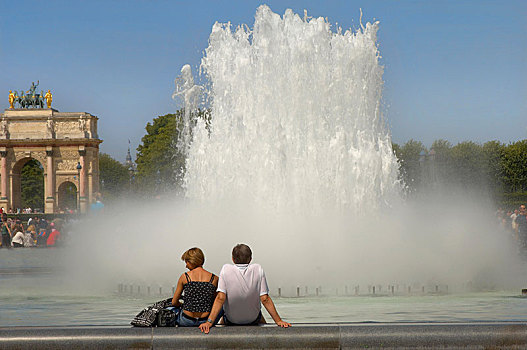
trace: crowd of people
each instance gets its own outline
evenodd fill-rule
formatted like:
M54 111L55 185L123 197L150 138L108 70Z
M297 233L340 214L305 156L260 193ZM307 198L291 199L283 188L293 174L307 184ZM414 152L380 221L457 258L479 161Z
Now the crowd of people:
M45 247L54 247L61 244L62 238L60 230L62 225L62 221L57 219L49 223L45 218L33 217L26 222L16 218L8 218L7 213L2 213L0 226L1 240L0 248Z
M521 248L527 251L527 213L526 206L523 204L518 207L518 208L506 211L500 208L496 213L500 227L507 232L509 232L513 237L519 243Z

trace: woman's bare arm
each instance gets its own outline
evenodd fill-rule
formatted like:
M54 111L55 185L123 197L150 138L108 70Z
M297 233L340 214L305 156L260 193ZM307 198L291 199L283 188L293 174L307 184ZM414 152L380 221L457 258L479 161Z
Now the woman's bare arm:
M183 283L185 280L184 274L182 274L179 279L174 294L172 301L172 305L176 307L180 306L182 304L179 302L179 298L180 300L183 289Z

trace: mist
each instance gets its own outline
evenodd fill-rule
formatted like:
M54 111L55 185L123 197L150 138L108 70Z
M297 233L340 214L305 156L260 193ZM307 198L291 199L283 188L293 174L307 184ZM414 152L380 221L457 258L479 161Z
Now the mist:
M238 243L247 243L253 249L253 262L264 266L272 292L279 287L285 291L292 290L297 286L320 287L327 289L360 286L365 289L367 285L405 285L418 287L429 285L448 285L450 292L473 290L509 290L521 287L526 277L526 263L521 259L516 243L511 234L499 228L490 202L467 194L445 196L429 194L418 199L410 200L395 208L387 208L363 217L331 213L324 215L301 216L285 212L265 212L242 203L224 203L216 206L171 200L147 202L128 200L80 223L71 234L65 264L68 268L70 288L103 292L114 291L119 283L173 286L186 267L180 258L184 251L195 246L203 249L206 259L204 268L218 274L223 264L231 263L231 249Z

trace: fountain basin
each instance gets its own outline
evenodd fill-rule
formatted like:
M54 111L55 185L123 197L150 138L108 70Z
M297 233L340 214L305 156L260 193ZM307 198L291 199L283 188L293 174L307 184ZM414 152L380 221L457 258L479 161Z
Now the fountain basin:
M500 322L498 323L414 323L410 324L392 323L351 324L347 323L323 324L298 324L288 329L282 329L272 325L256 327L216 327L207 335L201 333L195 328L141 328L119 327L6 327L0 328L0 348L5 349L31 348L36 349L99 349L108 348L117 349L124 348L131 349L203 348L286 349L362 349L366 348L413 349L437 348L450 349L482 348L505 349L518 349L527 347L527 323Z

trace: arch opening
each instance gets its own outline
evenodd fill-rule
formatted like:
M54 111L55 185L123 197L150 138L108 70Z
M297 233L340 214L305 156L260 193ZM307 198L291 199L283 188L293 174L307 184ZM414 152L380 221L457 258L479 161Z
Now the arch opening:
M59 185L57 193L58 197L58 211L62 213L72 213L77 211L78 205L78 196L77 187L74 183L69 181L65 181Z
M34 158L28 157L18 161L13 168L12 173L13 194L12 203L12 208L6 208L7 210L12 209L13 212L28 210L32 212L44 212L44 176L44 169L41 163Z

